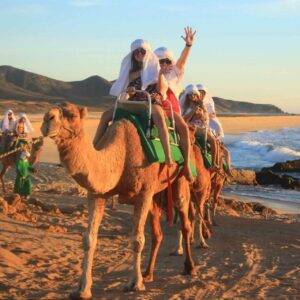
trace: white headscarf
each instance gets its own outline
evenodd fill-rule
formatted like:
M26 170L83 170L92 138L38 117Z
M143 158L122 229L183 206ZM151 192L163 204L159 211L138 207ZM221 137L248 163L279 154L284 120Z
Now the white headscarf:
M132 64L131 59L133 51L139 48L142 48L146 50L146 54L144 55L143 66L141 72L142 89L145 90L149 85L158 82L158 76L160 68L158 59L156 55L152 51L150 46L148 42L142 39L136 39L131 45L131 50L129 54L124 58L122 62L120 71L119 78L115 81L110 90L110 95L119 96L127 87L129 83L129 73Z
M191 102L191 104L187 103L187 95L191 94L195 94L199 96L200 96L200 94L196 86L192 84L188 84L185 89L183 94L181 95L180 100L179 99L181 111L183 116L191 112L193 108L192 106L193 106Z
M25 113L21 113L18 117L17 123L19 122L21 118L24 118L25 119L24 128L24 132L27 133L33 132L34 130L31 124L31 123L28 118L26 114Z
M161 48L157 48L154 52L157 56L159 60L164 59L169 59L172 63L173 68L172 69L168 74L164 74L168 84L168 87L172 90L178 100L179 96L179 95L182 89L181 82L183 78L184 72L183 70L180 71L176 66L176 60L175 60L173 52L169 49L165 47L159 47Z
M25 150L21 152L20 158L23 159L24 157L29 158L30 157L30 153L27 151Z
M2 127L1 125L2 132L9 131L13 131L15 127L15 124L16 118L12 110L10 109L8 109L5 113L4 120L3 118ZM12 117L11 121L9 121L8 116L9 113L12 113Z
M199 91L203 90L204 92L205 90L205 96L203 100L203 102L208 113L209 114L215 114L215 106L213 98L205 87L201 84L198 84L196 85Z

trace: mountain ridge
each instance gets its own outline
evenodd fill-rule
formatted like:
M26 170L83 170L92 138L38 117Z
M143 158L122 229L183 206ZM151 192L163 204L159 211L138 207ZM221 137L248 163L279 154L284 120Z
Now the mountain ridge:
M109 91L112 84L113 83L97 75L91 76L82 80L68 82L54 79L49 77L20 69L11 66L3 65L0 68L0 101L6 100L29 101L44 101L52 103L66 101L70 101L80 105L84 105L103 108L113 106L113 97L109 95ZM249 102L245 102L225 99L218 97L213 97L214 99L217 113L225 114L229 113L234 114L243 113L280 114L284 113L280 108L270 104L257 104Z

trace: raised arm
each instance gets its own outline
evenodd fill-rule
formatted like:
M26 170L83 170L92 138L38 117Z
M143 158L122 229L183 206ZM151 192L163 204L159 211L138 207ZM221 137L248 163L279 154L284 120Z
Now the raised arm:
M181 37L185 42L186 43L184 48L178 60L177 61L176 66L179 70L183 70L190 52L191 48L191 47L193 44L196 31L193 32L191 27L187 27L183 30L185 30L185 36L181 36Z

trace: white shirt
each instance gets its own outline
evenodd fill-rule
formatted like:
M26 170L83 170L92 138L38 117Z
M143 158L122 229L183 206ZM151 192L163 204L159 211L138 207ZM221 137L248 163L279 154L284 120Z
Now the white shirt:
M181 82L184 74L184 70L182 70L178 69L176 65L173 65L173 66L170 72L164 75L168 83L169 88L172 90L175 95L178 100L179 98L179 96L182 90Z

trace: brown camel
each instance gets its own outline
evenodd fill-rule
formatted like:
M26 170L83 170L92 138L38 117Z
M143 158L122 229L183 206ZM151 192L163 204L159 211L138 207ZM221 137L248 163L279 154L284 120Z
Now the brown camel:
M195 201L197 210L197 214L199 218L200 222L199 228L200 234L200 247L208 247L202 234L202 222L204 222L203 216L204 206L205 201L208 199L210 193L211 181L211 176L210 171L205 168L204 161L201 153L199 148L194 144L194 139L190 138L193 145L191 153L191 158L195 165L197 173L197 176L193 182L188 189L192 191L195 196ZM150 252L148 266L144 275L144 279L146 282L150 282L154 280L154 276L153 276L156 259L161 242L163 238L160 222L160 218L162 207L158 206L158 202L154 201L154 205L152 207L149 211L149 216L152 236ZM182 234L185 241L188 237L184 236L184 230L180 230L178 233L178 241L175 249L170 255L183 255L182 240ZM189 136L194 136L194 132L193 130ZM182 220L181 212L179 212L179 216ZM180 188L175 185L175 189ZM192 239L188 239L189 243ZM187 223L190 223L189 219Z
M89 214L87 231L83 240L84 248L83 270L78 287L71 295L72 298L82 299L91 297L92 273L92 266L94 253L97 241L97 232L102 219L106 200L113 195L118 194L120 203L134 204L133 224L131 240L133 252L133 269L126 290L145 290L141 270L141 253L145 243L144 228L148 212L152 205L154 195L163 190L167 187L166 166L158 163L149 163L143 151L138 133L133 124L126 120L118 121L110 126L101 140L99 150L95 150L91 141L84 129L84 119L87 113L86 107L81 109L70 103L65 103L61 106L50 109L45 115L41 130L44 136L48 136L54 139L57 145L61 162L76 182L88 190L88 210ZM180 168L175 164L169 169L171 181L177 180L174 190L173 200L180 213L186 245L185 271L189 274L195 274L195 269L190 250L189 242L191 231L188 216L188 201L189 191L187 182L180 172Z
M1 161L2 165L2 169L0 175L0 177L2 185L3 193L6 193L7 191L5 183L5 176L8 171L11 167L15 167L15 163L19 156L20 156L21 150L4 157ZM29 150L31 155L28 160L30 165L35 165L39 160L43 144L43 140L37 141L39 142L34 143L29 146ZM36 141L37 138L33 138L32 141Z

